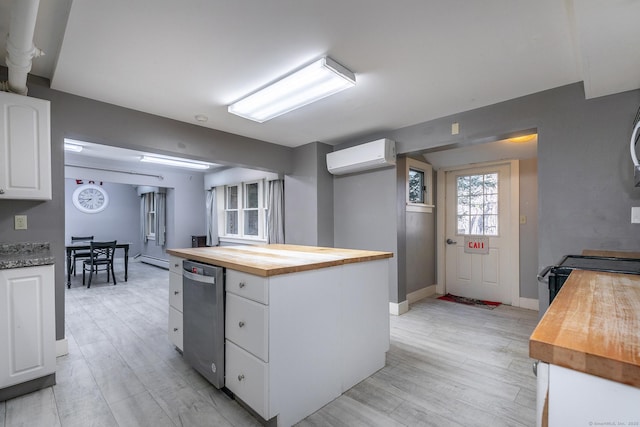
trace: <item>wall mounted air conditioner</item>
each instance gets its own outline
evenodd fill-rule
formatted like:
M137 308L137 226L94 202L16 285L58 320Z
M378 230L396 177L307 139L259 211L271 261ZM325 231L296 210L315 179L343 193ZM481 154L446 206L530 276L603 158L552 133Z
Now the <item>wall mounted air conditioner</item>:
M335 175L345 174L384 167L396 164L396 158L395 141L387 139L381 139L375 141L328 153L326 157L328 171Z

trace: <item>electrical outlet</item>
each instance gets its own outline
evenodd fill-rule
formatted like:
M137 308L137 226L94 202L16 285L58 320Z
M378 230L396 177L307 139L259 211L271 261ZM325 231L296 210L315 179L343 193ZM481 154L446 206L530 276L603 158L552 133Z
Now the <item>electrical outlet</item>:
M452 122L451 129L451 133L452 135L456 135L459 134L459 123L457 122L453 123Z
M640 207L632 207L631 210L631 223L640 223Z
M27 216L25 215L15 215L14 220L14 229L17 230L26 230L27 228Z

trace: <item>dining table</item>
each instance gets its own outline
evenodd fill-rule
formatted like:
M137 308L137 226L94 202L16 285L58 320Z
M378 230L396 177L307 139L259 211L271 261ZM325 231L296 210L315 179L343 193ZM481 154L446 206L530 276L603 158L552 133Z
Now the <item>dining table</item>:
M65 247L66 251L67 280L67 287L70 288L71 286L71 271L73 256L73 251L91 250L90 242L75 242L67 244ZM128 278L128 258L130 243L125 242L125 243L116 243L116 249L124 249L124 268L125 270L124 277L125 283Z

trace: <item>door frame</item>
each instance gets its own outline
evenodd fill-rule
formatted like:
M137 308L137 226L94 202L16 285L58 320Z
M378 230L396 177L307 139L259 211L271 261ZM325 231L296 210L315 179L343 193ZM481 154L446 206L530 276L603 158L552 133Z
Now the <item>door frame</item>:
M521 307L520 295L519 222L519 160L505 160L481 163L476 163L452 167L442 168L437 171L437 201L436 206L440 208L436 210L436 250L437 276L436 293L445 295L446 271L445 246L446 242L446 172L474 168L478 168L503 164L510 164L510 205L511 219L507 228L513 249L510 253L513 261L511 265L513 277L517 279L508 287L511 298L511 305L515 307Z

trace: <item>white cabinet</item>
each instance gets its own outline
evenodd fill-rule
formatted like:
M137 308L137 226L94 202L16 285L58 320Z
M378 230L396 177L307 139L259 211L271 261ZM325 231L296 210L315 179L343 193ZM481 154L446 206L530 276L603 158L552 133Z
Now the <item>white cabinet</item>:
M0 91L0 110L2 114L0 118L0 199L21 199L48 200L52 199L51 190L51 157L50 134L50 101Z
M0 344L0 389L49 375L55 373L55 310L54 265L40 266L0 270Z
M181 351L183 350L183 287L182 264L182 259L171 255L169 262L170 266L169 289L169 307L168 330L168 335L171 342Z
M263 418L269 420L276 417L278 426L290 426L311 414L384 366L386 353L389 347L388 280L388 260L384 259L266 277L260 277L227 269L226 273L225 352L225 386Z
M640 425L640 388L635 387L570 369L550 364L548 382L548 427L602 425L635 426Z

